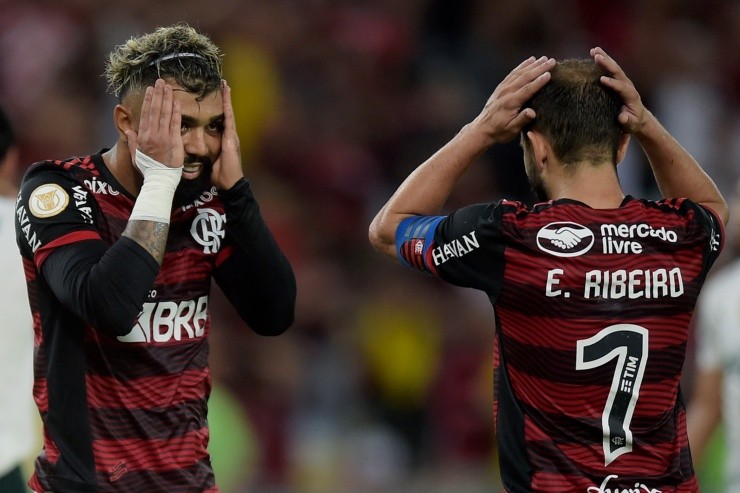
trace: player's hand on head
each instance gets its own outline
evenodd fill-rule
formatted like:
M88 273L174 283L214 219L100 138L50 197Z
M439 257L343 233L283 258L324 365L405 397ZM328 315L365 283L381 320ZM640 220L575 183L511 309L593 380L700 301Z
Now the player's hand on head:
M224 119L221 146L221 152L213 167L212 177L212 181L217 187L227 190L231 188L243 175L239 138L236 129L235 119L231 99L231 90L226 81L223 79L221 87L222 94Z
M640 96L632 81L627 76L621 67L600 47L595 47L590 50L590 54L596 64L611 75L601 77L601 83L615 91L623 99L623 105L620 113L618 117L620 123L626 133L633 134L638 133L644 125L647 111L644 106Z
M524 126L536 117L535 112L530 108L522 109L523 105L550 80L550 71L556 64L555 60L544 56L537 59L531 57L524 61L510 72L496 88L476 120L488 134L492 143L508 142L517 136Z
M129 150L133 159L137 149L151 158L169 167L183 167L185 152L181 132L181 110L179 101L175 100L172 87L159 78L153 86L147 87L142 105L138 132L131 130L126 131Z

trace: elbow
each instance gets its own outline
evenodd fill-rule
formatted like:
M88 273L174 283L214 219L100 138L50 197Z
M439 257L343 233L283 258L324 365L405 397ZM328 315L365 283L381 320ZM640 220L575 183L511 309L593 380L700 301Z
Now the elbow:
M377 227L374 220L370 225L368 232L368 239L373 248L377 249L377 245L379 241L379 235Z
M102 289L90 284L84 296L77 296L82 302L77 312L78 316L97 331L117 337L125 336L132 332L136 326L143 307L143 300L136 300L119 293L115 296L100 296ZM69 300L66 306L73 306L73 301Z
M718 191L713 197L702 200L697 200L696 202L711 210L716 216L722 222L724 226L727 226L731 215L731 212L727 202L721 194ZM736 206L732 212L736 212L740 211L740 209Z
M271 298L272 301L268 303L263 303L261 313L257 316L248 317L242 316L255 333L264 336L277 336L283 334L293 325L295 318L296 292L297 292L295 280L291 270L290 282L286 283L284 288L280 291L280 295L277 294Z
M108 311L103 316L99 317L95 320L90 320L90 324L97 330L116 337L121 337L129 335L136 326L138 317L141 310L137 309L135 313L129 310L120 312Z
M275 312L258 320L252 320L249 325L256 334L263 336L279 336L288 330L294 324L294 305Z
M717 215L726 227L728 223L730 218L730 213L729 208L726 202L723 199L718 205L716 211Z
M378 213L369 226L368 231L368 239L373 248L378 251L382 251L387 247L386 235L383 234L382 219L382 211Z
M403 216L393 216L390 218L381 210L371 223L368 230L368 238L370 243L375 250L391 259L397 260L395 238L396 230Z

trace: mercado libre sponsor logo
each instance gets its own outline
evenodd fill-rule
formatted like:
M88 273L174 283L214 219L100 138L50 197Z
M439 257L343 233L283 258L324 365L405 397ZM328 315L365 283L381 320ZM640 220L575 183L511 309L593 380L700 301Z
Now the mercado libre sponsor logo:
M552 255L560 257L574 257L582 255L589 251L594 243L594 235L592 231L586 227L576 223L570 222L554 222L546 225L538 231L536 239L538 248L543 251Z
M610 487L609 482L614 479L618 480L620 478L616 475L608 475L599 486L592 486L586 489L586 493L662 493L662 491L657 489L651 488L644 484L637 482L631 487Z
M656 238L668 243L678 243L678 233L662 226L657 228L645 223L639 223L635 224L601 224L602 248L603 254L639 254L643 252L643 246L641 241L651 238Z

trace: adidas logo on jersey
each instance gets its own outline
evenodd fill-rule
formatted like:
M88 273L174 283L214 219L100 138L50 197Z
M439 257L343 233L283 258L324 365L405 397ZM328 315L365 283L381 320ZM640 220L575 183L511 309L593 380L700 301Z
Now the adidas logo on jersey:
M165 301L144 303L143 307L136 324L128 335L118 337L119 342L132 343L163 343L185 339L192 339L204 336L207 318L208 296L202 296L195 300L190 300L178 302Z

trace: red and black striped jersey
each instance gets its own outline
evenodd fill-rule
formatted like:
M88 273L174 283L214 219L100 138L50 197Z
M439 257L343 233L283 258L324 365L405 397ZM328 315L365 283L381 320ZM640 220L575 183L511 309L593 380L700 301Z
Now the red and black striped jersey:
M686 199L651 201L627 197L618 209L594 209L574 200L551 201L529 208L518 202L502 201L465 207L446 217L412 217L402 221L395 235L400 262L437 276L453 284L486 291L494 307L497 335L494 353L496 380L495 416L502 478L507 491L569 492L578 493L613 491L689 492L698 490L688 445L680 381L693 309L705 276L722 249L723 227L712 212Z
M35 491L165 492L180 491L213 493L217 491L208 453L207 400L212 384L208 364L209 315L207 309L213 271L229 257L232 247L224 233L224 206L215 188L205 191L193 204L173 210L164 260L159 271L153 258L133 258L129 270L131 279L144 269L152 269L156 276L128 333L116 334L86 322L83 314L88 311L70 285L68 292L54 292L46 274L75 268L71 265L44 269L47 262L61 263L56 253L70 243L94 250L108 248L120 239L134 204L134 198L119 184L106 167L100 154L63 161L37 163L26 174L16 207L18 240L23 258L34 321L36 355L34 396L44 423L44 446L29 484ZM110 280L110 288L125 291L126 276ZM111 300L101 293L91 303L106 303ZM105 313L106 306L96 306L96 310Z

